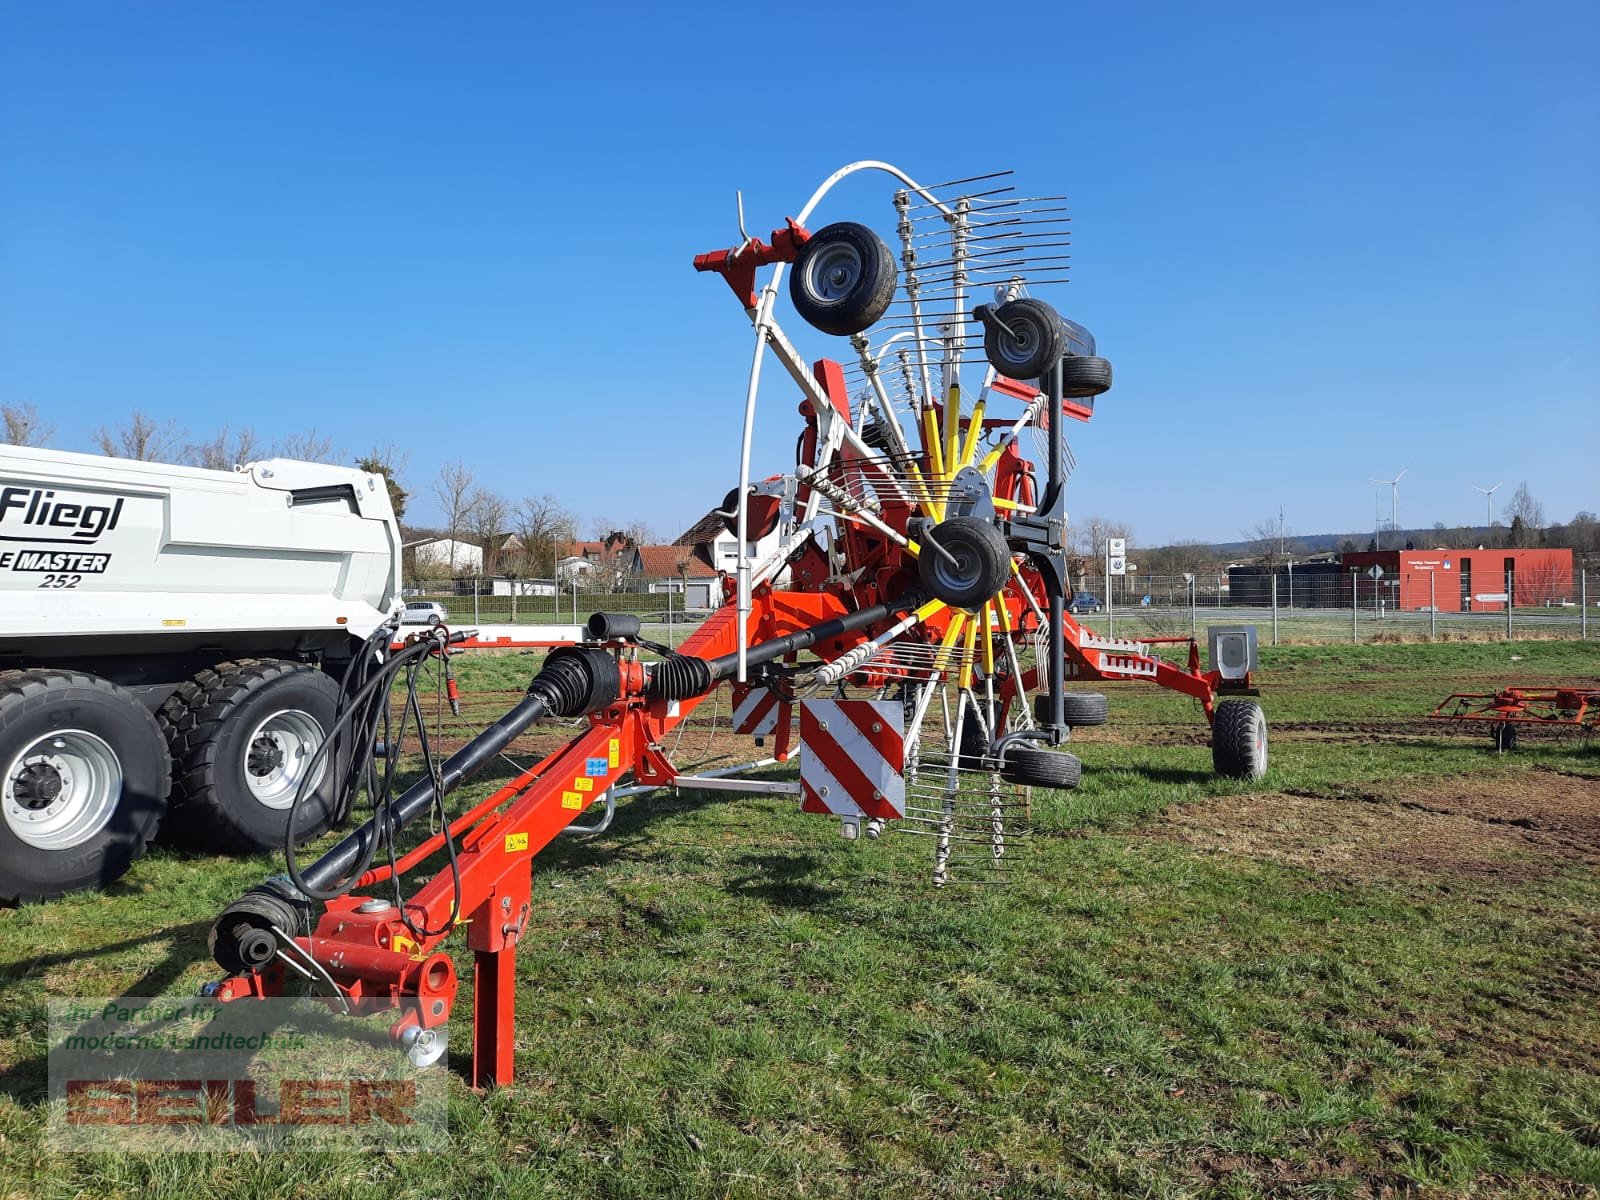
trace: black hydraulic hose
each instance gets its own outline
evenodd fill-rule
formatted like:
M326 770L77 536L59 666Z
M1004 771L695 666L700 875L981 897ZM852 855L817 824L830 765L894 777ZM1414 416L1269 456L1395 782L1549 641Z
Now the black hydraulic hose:
M541 693L529 695L441 765L438 773L443 792L447 795L491 761L516 737L549 712L547 697ZM306 885L324 891L355 875L373 856L380 834L376 819L362 824L300 873ZM389 804L385 823L393 832L403 828L427 810L434 800L437 791L433 777L424 777Z
M748 647L745 652L746 666L758 666L775 661L793 652L809 648L819 642L858 631L915 605L916 598L908 597L897 601L884 603L859 610L777 638ZM732 678L738 670L738 656L736 652L707 661L713 681Z

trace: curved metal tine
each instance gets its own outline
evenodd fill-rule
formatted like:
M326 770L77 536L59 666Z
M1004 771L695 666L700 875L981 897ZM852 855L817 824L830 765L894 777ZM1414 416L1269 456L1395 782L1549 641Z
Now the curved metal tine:
M927 191L936 192L944 188L960 186L972 183L1014 176L1016 172L1013 167L992 172L925 185Z
M984 192L952 197L953 200L967 200L974 203L986 203L989 197L1006 195L1015 192L1015 187L1006 187ZM949 221L949 219L944 213L937 211L909 218L914 222L929 220ZM908 206L908 212L917 212L936 207L925 202Z

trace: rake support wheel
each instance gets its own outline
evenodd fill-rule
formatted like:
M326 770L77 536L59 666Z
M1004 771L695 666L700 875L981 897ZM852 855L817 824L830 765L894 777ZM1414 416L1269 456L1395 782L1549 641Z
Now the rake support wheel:
M1011 566L1010 551L1002 534L990 521L976 517L954 517L935 526L926 535L926 539L935 542L955 559L953 563L932 548L925 546L919 556L917 566L920 581L930 594L949 605L970 610L980 607L993 597L1008 580Z
M1002 775L1009 782L1027 786L1054 789L1071 789L1077 787L1081 776L1081 761L1071 753L1046 749L1020 747L1007 750Z
M1217 706L1212 731L1213 767L1219 775L1237 779L1260 779L1265 775L1268 761L1268 740L1266 720L1260 706L1251 701L1225 700Z
M865 330L883 316L893 298L897 280L897 266L889 247L869 228L856 222L840 222L826 226L811 236L798 252L790 279L790 296L795 309L806 322L825 334L848 336Z

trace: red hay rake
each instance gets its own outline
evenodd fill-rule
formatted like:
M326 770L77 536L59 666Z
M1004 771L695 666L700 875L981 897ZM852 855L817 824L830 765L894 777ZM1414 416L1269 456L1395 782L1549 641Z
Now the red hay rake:
M1588 738L1600 730L1600 689L1562 687L1546 688L1509 687L1490 693L1456 693L1445 699L1428 715L1434 719L1479 723L1486 726L1497 750L1508 751L1515 748L1518 729L1527 726L1576 728Z
M287 846L288 872L245 894L217 918L210 946L227 976L209 990L223 1001L273 995L301 979L352 1013L393 1013L391 1032L418 1064L441 1058L458 980L443 941L461 924L475 955L472 1081L478 1087L511 1081L515 947L529 932L532 857L562 833L603 831L619 797L666 787L787 794L866 842L898 829L931 839L934 885L1004 877L1028 832L1028 787L1075 787L1082 764L1063 748L1076 728L1106 721L1106 697L1068 684L1145 680L1196 699L1213 727L1213 765L1221 774L1252 779L1266 771L1266 725L1258 704L1218 694L1252 691L1248 653L1205 671L1195 640L1102 638L1066 613L1066 419L1088 421L1112 377L1091 336L1029 290L1062 280L1066 225L1060 196L1024 197L1001 175L925 188L891 165L864 161L838 171L767 242L743 232L737 245L695 257L696 270L723 276L755 332L737 484L721 507L740 548L721 608L676 650L646 640L637 617L595 613L583 643L552 651L521 702L448 760L426 759L425 779L400 792L392 786L407 711L422 725L414 687L420 664L467 636L439 631L394 650L382 629L346 689L341 746L321 753L340 769L335 804L349 812L365 796L371 814L317 862L302 866ZM724 684L743 731L774 737L772 753L721 771L682 775L665 750L667 735ZM448 813L443 799L545 716L588 719L582 734L463 813ZM767 357L778 362L780 402L802 416L795 465L781 475L752 479L753 435ZM896 253L874 229L851 221L810 229L812 212L846 177L888 175ZM793 312L848 353L805 360L776 313L786 269ZM799 723L800 779L746 778L747 772L791 759ZM449 865L407 896L401 877L441 851ZM394 836L428 813L438 831L401 854ZM409 682L408 703L394 731L388 697L395 682ZM1043 479L1022 452L1024 433L1043 451ZM1182 646L1181 662L1156 653L1162 640ZM597 802L604 816L574 825Z

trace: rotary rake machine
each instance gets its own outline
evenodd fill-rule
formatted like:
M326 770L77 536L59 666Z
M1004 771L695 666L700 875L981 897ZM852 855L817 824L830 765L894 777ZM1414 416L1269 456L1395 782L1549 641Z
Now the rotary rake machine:
M351 1013L393 1013L391 1032L418 1064L440 1058L459 980L444 941L460 925L474 954L471 1082L482 1087L511 1081L515 945L529 933L532 857L563 832L603 830L619 796L668 786L798 794L803 810L833 815L849 839L903 829L931 839L934 885L1002 878L1027 835L1030 787L1073 788L1081 762L1064 748L1074 728L1106 721L1107 698L1070 683L1145 680L1195 698L1211 723L1214 767L1225 776L1258 777L1266 768L1266 727L1258 704L1218 695L1253 691L1248 673L1204 671L1193 639L1110 639L1068 616L1066 420L1088 421L1112 374L1088 330L1062 317L1032 289L1064 281L1066 219L1060 197L1023 197L1004 174L924 187L886 162L855 162L831 176L767 242L743 232L737 245L695 257L695 270L722 276L755 329L737 483L722 510L742 549L722 607L675 651L643 639L637 617L595 613L584 643L552 651L519 704L443 763L432 761L415 696L416 669L462 635L436 629L393 654L379 635L347 692L340 733L323 748L349 809L365 795L372 815L314 863L290 867L226 908L211 931L212 954L228 976L208 989L222 1001L273 995L302 979ZM737 768L683 776L664 752L666 735L725 684L744 732L773 735L772 753ZM443 800L543 717L588 718L574 740L461 813L449 813ZM803 417L793 470L752 481L753 430L768 355L781 367L778 389ZM843 220L811 231L811 215L844 178L888 176L894 250L871 226ZM395 795L397 741L387 696L398 679L412 680L409 707L422 738L426 777ZM803 359L778 320L785 271L791 309L812 329L836 340L838 358ZM798 712L800 780L742 777L791 757ZM447 866L406 897L401 876L443 852ZM400 854L395 835L432 813L436 831ZM1044 454L1043 481L1022 451L1025 433ZM1161 640L1181 643L1178 663L1156 652ZM574 825L597 802L606 816Z

